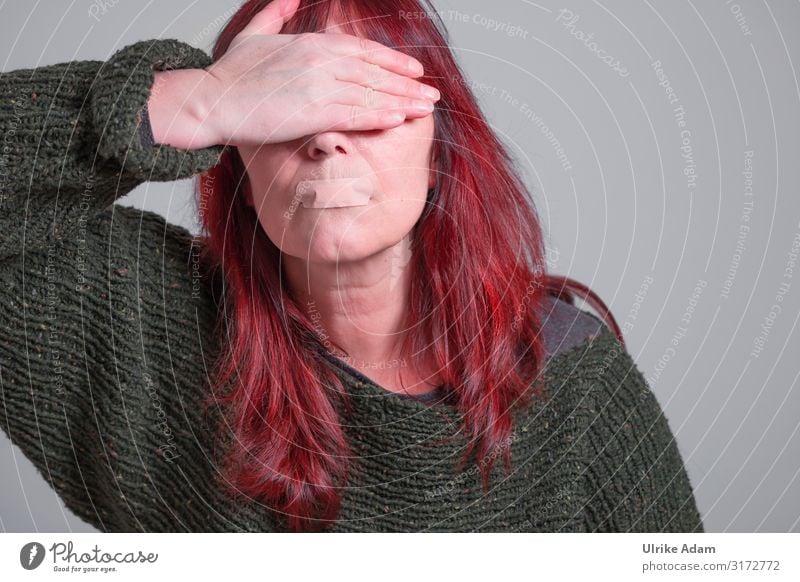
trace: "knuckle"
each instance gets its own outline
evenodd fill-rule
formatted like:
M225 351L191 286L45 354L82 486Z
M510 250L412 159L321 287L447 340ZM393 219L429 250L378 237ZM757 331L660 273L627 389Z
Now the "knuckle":
M358 37L359 47L361 54L365 56L371 57L375 51L375 43L368 39L362 37Z

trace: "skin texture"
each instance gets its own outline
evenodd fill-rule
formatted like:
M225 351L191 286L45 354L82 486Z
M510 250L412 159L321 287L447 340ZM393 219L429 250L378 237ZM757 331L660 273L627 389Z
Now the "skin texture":
M246 202L256 210L261 227L283 254L283 270L291 289L335 346L350 354L343 358L334 346L332 352L387 389L415 394L428 391L440 383L430 362L414 366L410 354L399 354L396 348L405 333L415 333L402 327L409 303L409 279L407 265L410 255L410 232L423 213L428 189L435 184L436 168L432 154L434 119L432 114L408 119L396 128L364 131L328 131L287 142L237 148L246 167L248 183ZM368 206L320 209L302 207L294 191L300 180L368 176L376 188ZM325 32L345 32L331 24ZM400 373L406 389L401 388Z

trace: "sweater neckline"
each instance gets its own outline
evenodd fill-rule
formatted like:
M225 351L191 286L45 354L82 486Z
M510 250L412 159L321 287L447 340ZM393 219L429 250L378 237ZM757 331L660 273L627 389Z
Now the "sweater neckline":
M422 397L394 392L386 389L321 346L317 346L317 350L322 356L322 360L327 363L351 389L356 388L355 394L391 407L395 405L408 408L413 411L419 412L425 410L441 408L458 413L458 407L450 401L445 385L438 386L432 391ZM582 352L599 338L608 336L613 338L613 334L606 326L601 326L597 332L590 335L580 342L556 353L546 353L543 372L558 362L567 361L575 355Z
M319 346L318 351L323 357L326 362L332 364L335 370L340 371L340 378L344 374L344 379L365 391L371 396L376 396L395 399L402 402L427 406L447 405L448 396L445 384L441 384L428 392L416 395L392 391L385 388L364 374L333 354Z

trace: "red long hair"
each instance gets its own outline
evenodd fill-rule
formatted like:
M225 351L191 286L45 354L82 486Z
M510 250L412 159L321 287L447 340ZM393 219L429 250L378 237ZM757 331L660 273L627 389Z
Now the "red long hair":
M442 96L435 109L434 154L439 163L436 187L429 192L429 203L412 232L409 330L401 354L432 353L449 395L464 417L461 429L470 439L459 467L466 465L472 452L482 458L501 446L506 470L510 470L510 448L502 446L512 433L512 409L528 406L532 397L544 395L538 378L545 356L538 309L547 293L558 295L572 303L576 293L599 311L622 341L620 330L605 306L589 289L570 279L547 274L542 233L532 199L515 171L513 160L487 124L448 46L442 20L402 18L402 12L436 14L427 0L302 0L294 17L283 26L282 34L323 31L331 9L340 8L345 30L410 54L425 66L424 82L438 87ZM270 508L288 531L318 531L335 520L340 508L341 490L349 477L351 452L340 418L351 403L339 378L316 354L323 344L312 321L281 281L281 252L260 227L255 211L244 203L245 167L235 147L227 146L220 163L200 177L196 191L204 235L201 248L204 264L223 275L224 292L217 332L221 348L213 367L213 389L204 407L220 406L225 415L219 424L220 442L231 442L220 461L220 484L240 502L258 501ZM238 10L218 37L212 57L219 60L233 39L270 0L249 0ZM481 463L484 491L487 487L493 461Z

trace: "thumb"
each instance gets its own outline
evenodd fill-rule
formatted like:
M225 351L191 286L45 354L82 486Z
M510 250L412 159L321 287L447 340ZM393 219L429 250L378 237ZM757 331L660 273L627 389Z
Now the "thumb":
M297 10L300 0L271 0L266 6L254 15L246 27L235 37L231 43L232 46L246 37L253 35L261 35L278 34L285 22L289 20Z

